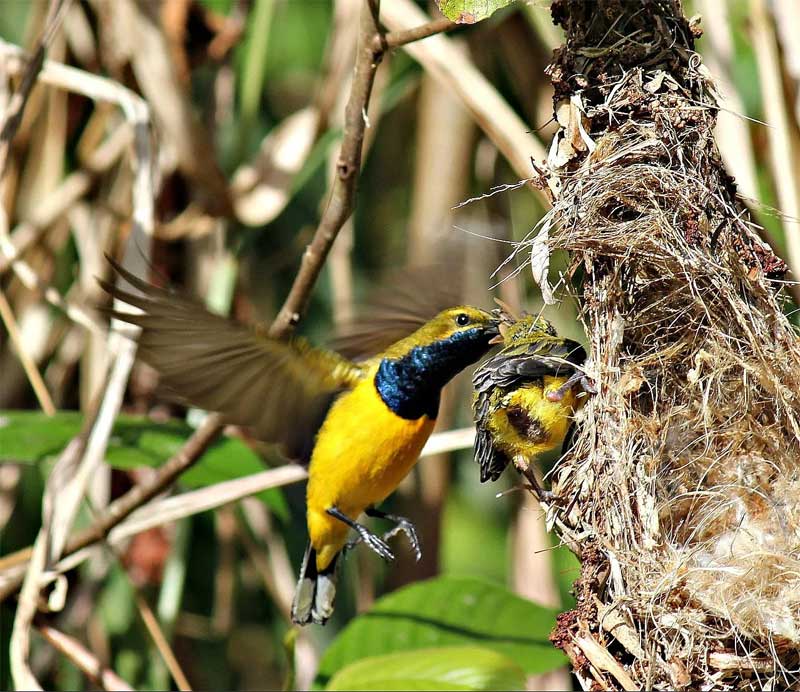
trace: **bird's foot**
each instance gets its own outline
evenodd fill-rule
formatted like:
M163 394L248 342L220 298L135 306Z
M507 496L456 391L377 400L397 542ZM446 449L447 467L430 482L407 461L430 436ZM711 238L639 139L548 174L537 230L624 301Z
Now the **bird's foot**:
M365 513L369 516L384 519L395 523L394 527L383 535L383 540L387 541L400 533L404 533L408 540L415 555L416 562L420 560L422 556L421 546L417 532L415 527L411 521L405 517L397 515L388 514L374 508L368 508Z
M395 556L386 542L372 532L365 526L351 519L335 507L325 510L328 514L338 519L352 528L358 536L344 546L347 551L360 543L364 543L374 552L385 560L390 562L394 560Z
M385 541L386 536L382 539L362 526L363 531L356 529L358 536L358 542L364 542L369 548L383 559L389 562L393 561L395 557L389 546Z
M544 488L537 477L535 472L527 458L521 455L516 455L513 460L514 465L517 470L528 482L527 489L532 492L540 503L556 504L560 502L560 497L554 492Z
M541 485L533 486L535 485L527 485L526 489L534 493L539 501L551 504L558 504L560 501L560 496L552 491L542 488Z
M421 546L419 540L415 527L410 521L403 517L399 517L399 521L395 527L383 535L383 538L386 542L401 532L405 534L414 552L416 561L420 561L422 556Z
M561 401L569 390L578 383L584 391L590 394L596 394L598 390L592 380L578 370L557 389L546 393L546 399L551 402L556 403Z

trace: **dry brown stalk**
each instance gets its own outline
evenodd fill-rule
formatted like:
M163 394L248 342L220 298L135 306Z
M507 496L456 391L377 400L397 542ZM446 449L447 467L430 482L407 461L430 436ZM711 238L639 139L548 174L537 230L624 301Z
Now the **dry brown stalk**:
M717 111L712 78L694 49L700 28L684 18L679 0L558 0L551 5L554 21L565 28L567 43L556 51L549 72L555 90L554 107L559 127L542 181L555 195L547 220L550 248L570 250L590 346L590 365L600 389L581 413L577 441L555 470L554 490L564 501L548 507L548 516L582 560L582 574L576 585L577 609L561 615L552 640L569 654L576 674L586 689L783 689L800 685L800 562L797 557L800 520L800 341L781 310L781 280L788 267L758 236L726 173L712 133Z
M52 626L45 619L37 617L34 624L44 639L71 661L86 675L104 689L109 690L128 691L133 692L133 687L112 670L104 666L93 653L88 650L82 643Z
M36 83L38 75L43 66L46 53L69 7L71 0L52 0L49 7L45 25L33 56L27 65L23 74L19 88L12 97L8 105L0 133L0 180L4 179L12 140L22 121L24 110L33 87Z
M52 416L56 411L55 406L35 362L25 350L19 332L18 325L11 306L5 296L4 292L0 288L0 319L5 326L10 338L16 347L18 356L43 411L48 415Z
M121 337L116 335L117 356L109 372L103 396L88 416L85 428L65 449L49 477L43 501L42 525L33 548L31 560L24 574L13 580L15 590L23 579L19 605L15 614L10 650L12 676L16 687L26 689L36 689L40 687L29 666L30 636L32 621L39 607L39 597L42 587L54 579L47 569L61 557L70 530L93 470L102 462L113 422L119 409L135 353L135 343L120 341ZM149 112L147 106L139 97L115 82L49 60L36 65L38 81L82 94L90 98L110 101L119 105L135 130L133 201L133 237L145 238L152 233L153 192L149 135ZM17 47L0 41L0 52L6 71L26 72L31 64L24 52ZM55 576L56 592L63 597L52 606L55 611L62 607L66 584L63 576ZM46 31L39 48L47 42Z
M529 128L476 67L446 36L438 35L421 42L405 45L404 50L424 67L427 73L444 88L450 90L460 99L477 123L507 160L521 180L528 181L534 172L531 166L531 157L544 158L545 152L541 142L528 132ZM385 5L382 20L391 33L405 32L432 21L412 0L395 0Z

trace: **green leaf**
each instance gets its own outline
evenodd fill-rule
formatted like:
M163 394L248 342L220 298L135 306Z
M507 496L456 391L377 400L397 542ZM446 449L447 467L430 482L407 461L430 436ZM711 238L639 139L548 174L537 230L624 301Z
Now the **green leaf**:
M496 11L510 4L514 0L437 0L437 4L442 14L452 21L463 24L473 24L489 17Z
M329 690L524 690L525 672L509 658L487 648L468 646L464 647L446 647L422 649L366 658L342 669L333 677L327 687Z
M408 586L379 599L371 610L359 616L349 623L323 655L316 684L323 686L341 669L366 657L432 647L478 645L508 657L530 675L546 672L564 665L566 658L549 643L548 636L555 623L556 611L539 606L510 592L504 587L475 578L455 577L440 577Z
M39 412L29 411L2 411L0 415L0 460L37 464L60 453L70 440L79 433L83 422L83 416L78 412L62 411L51 417ZM119 415L113 428L106 454L106 461L115 468L126 470L145 466L158 467L179 450L193 431L187 424L179 421L158 423L143 417ZM240 440L233 438L219 438L193 467L181 476L181 485L193 489L263 471L264 465L259 456ZM265 502L277 516L284 520L288 519L288 505L280 488L273 488L255 495Z
M240 155L244 153L245 140L256 122L264 90L267 60L267 50L275 5L274 0L257 0L247 21L247 31L244 41L244 55L240 77L241 81L239 93L241 114L240 132Z
M37 463L48 457L58 454L75 435L79 432L83 418L79 412L60 412L49 418L45 414L34 412L25 412L5 411L0 413L0 460L21 463Z

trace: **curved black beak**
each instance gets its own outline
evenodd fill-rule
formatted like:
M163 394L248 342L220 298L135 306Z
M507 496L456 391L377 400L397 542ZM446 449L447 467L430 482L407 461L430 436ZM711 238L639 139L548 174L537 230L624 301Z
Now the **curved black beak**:
M484 329L485 335L492 337L490 343L498 343L494 340L500 336L500 329L501 319L497 318L489 322Z

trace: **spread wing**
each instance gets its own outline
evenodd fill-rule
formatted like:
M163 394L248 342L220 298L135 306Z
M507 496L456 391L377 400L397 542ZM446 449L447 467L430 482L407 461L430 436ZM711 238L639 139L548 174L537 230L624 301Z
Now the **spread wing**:
M331 345L335 350L352 358L360 359L376 355L417 330L442 311L464 302L463 285L463 272L458 270L453 262L429 264L397 270L387 277L371 295L352 321L342 326Z
M496 387L507 388L546 376L570 376L574 371L576 366L582 365L586 359L586 353L581 345L572 340L555 337L546 337L527 343L504 349L488 360L477 369L473 378L473 383L476 393L487 392Z
M500 477L510 460L507 455L494 446L491 433L487 429L489 416L492 410L489 391L482 394L476 394L473 404L474 415L476 426L476 436L474 446L474 456L479 465L480 471L480 479L482 483L488 480L495 481Z
M222 414L229 422L252 427L257 437L265 441L283 444L290 457L301 458L336 394L351 387L364 376L363 368L332 352L314 348L302 339L283 341L269 338L263 326L251 327L211 313L200 303L175 291L158 288L136 277L110 260L116 272L135 288L138 293L128 292L101 280L102 287L113 296L141 310L138 314L111 310L112 316L141 327L138 354L160 373L162 383L184 403Z
M571 375L577 365L582 365L586 358L586 353L581 345L571 340L554 337L542 337L530 342L505 348L482 364L476 371L473 377L474 394L473 411L477 432L474 450L475 458L479 465L481 482L498 480L510 460L505 454L494 446L491 434L488 430L489 418L505 392L527 382L547 376Z

